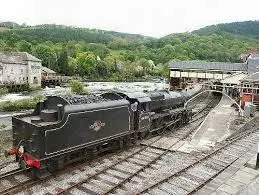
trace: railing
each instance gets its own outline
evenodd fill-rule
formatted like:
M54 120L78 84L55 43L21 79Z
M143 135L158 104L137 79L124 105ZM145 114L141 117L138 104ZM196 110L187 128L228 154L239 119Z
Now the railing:
M225 88L240 89L251 89L258 90L259 88L251 87L247 87L235 86L237 85L233 86L220 85L216 85L212 84L214 85L208 84L204 84L206 83L202 84L202 83L199 85L211 87L216 87L214 88L218 87Z

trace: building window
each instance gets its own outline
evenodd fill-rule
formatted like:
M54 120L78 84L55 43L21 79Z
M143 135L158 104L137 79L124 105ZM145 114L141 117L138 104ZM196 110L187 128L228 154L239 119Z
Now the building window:
M36 84L38 84L38 81L36 77L34 77L33 83Z
M251 84L244 84L243 94L244 93L252 93Z

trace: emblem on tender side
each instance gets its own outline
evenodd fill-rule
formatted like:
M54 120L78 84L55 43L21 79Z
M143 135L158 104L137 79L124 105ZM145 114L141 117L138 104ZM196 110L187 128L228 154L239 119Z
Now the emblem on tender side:
M136 101L135 103L131 104L131 108L134 113L137 109L138 105L138 104Z
M95 121L94 124L90 125L89 128L94 130L97 131L101 129L101 128L105 126L105 123L100 121Z

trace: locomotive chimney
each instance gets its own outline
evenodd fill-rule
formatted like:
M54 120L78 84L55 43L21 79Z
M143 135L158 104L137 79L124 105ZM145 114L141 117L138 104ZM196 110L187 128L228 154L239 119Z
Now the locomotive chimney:
M63 111L63 105L62 104L58 104L57 106L58 120L59 122L61 120L63 116L62 117Z

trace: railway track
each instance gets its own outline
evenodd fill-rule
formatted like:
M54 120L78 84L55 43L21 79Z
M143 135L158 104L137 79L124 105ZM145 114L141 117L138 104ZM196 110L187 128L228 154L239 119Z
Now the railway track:
M202 118L208 114L215 106L216 105L218 104L221 99L221 96L217 97L217 96L211 100L202 108L192 116L192 120L189 122L193 122L195 120L200 120L198 119Z
M246 153L249 149L258 143L259 139L259 128L256 128L249 131L233 138L229 141L224 143L224 144L207 155L200 158L193 163L181 169L177 170L172 170L172 173L165 173L166 176L158 181L151 184L147 187L137 189L133 190L136 194L193 194L208 182L232 164L241 156Z
M0 182L1 180L0 187L0 193L1 195L8 194L16 189L22 189L27 184L33 181L34 180L30 178L28 170L30 169L22 169L18 168L7 172L0 175Z
M16 162L14 161L6 161L8 162L4 162L0 164L0 170L4 168L10 164ZM1 173L1 172L0 171L0 173Z
M7 172L7 173L0 174L0 179L6 179L8 177L18 174L25 172L27 170L18 168L13 170Z
M63 194L67 192L71 192L73 189L82 191L89 194L106 194L113 193L129 181L134 177L138 176L147 169L151 167L159 166L162 158L163 160L172 158L172 154L176 152L173 149L174 147L186 138L199 126L202 121L202 116L204 117L205 114L201 114L203 115L191 121L195 123L192 127L188 125L175 132L169 136L170 142L173 138L175 140L165 147L157 146L165 143L163 138L168 137L168 135L162 136L159 138L154 140L147 144L142 144L146 147L132 154L121 160L85 179L78 182L70 182L69 184L70 186L64 189L60 189L55 195ZM206 113L211 110L213 106L219 102L219 99L215 100L211 100L208 105L199 111L195 117L201 113L206 111ZM76 190L74 193L77 194ZM159 145L157 143L160 141Z
M168 135L164 135L154 139L146 145L142 144L140 149L128 155L120 160L113 163L109 166L95 172L95 174L92 174L84 180L77 182L70 182L68 188L58 188L58 195L76 188L80 188L88 182L97 181L97 179L103 176L108 178L104 179L104 185L108 183L109 187L102 193L108 192L107 193L113 192L129 180L142 172L146 169L155 164L159 162L162 158L170 157L175 152L171 149L181 141L190 135L194 129L201 123L201 120L204 116L203 112L208 112L218 101L213 100L208 103L208 105L199 111L193 118L192 123L196 127L188 130L188 125L180 131L176 131L171 137L177 138L177 140L172 144L162 149L158 147L155 147L152 145ZM24 190L24 187L29 188L42 182L48 181L50 179L54 177L52 176L48 177L43 180L34 180L26 176L26 174L22 176L22 174L14 171L13 173L8 173L10 174L9 178L15 178L19 177L24 179L19 179L18 183L16 178L13 182L8 182L11 179L5 179L8 177L3 177L3 179L7 180L6 186L0 185L0 194L13 194L20 191ZM114 186L114 183L110 182L109 184L109 177L113 176L117 179L123 179L119 183ZM125 163L128 164L132 163L137 166L137 170L134 169L134 167L128 166L128 170L134 170L134 171L128 171L122 170L126 167ZM85 190L94 194L95 192L91 190L91 187L85 188ZM120 172L116 171L117 167L121 167ZM124 174L126 178L120 176ZM73 170L77 168L79 167L74 167Z

